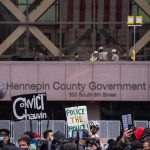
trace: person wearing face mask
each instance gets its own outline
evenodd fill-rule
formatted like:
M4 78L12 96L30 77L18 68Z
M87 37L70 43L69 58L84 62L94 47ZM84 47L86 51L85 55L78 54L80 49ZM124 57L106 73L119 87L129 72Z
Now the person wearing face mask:
M30 139L28 135L24 135L18 139L18 144L20 148L27 148L25 149L30 150Z
M42 145L41 144L40 150L51 150L51 147L53 139L53 131L51 130L47 130L43 132L43 137L45 141Z
M14 144L10 142L10 131L7 129L0 129L0 148L2 148L6 145L8 145L13 146Z

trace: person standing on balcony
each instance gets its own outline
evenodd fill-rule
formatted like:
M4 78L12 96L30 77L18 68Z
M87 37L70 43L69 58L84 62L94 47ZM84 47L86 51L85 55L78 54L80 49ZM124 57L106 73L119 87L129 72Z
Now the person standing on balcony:
M98 51L94 51L92 54L91 58L90 59L91 62L94 62L99 60L99 55Z
M117 50L116 49L112 49L111 53L112 51L112 61L119 61L119 57L117 53Z
M49 60L48 56L43 54L44 53L39 53L38 56L36 56L34 60L37 61L49 61Z
M107 61L109 59L107 57L108 53L106 50L105 52L103 47L99 47L98 52L99 50L99 61Z
M80 53L75 53L73 60L74 61L80 61L79 54Z

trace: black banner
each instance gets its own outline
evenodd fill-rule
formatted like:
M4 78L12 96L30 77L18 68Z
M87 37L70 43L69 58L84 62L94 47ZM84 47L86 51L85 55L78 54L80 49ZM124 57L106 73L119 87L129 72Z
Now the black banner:
M46 93L32 93L34 94L19 95L11 97L12 98L13 106L13 111L14 119L19 120L25 119L28 120L43 120L47 119L46 106L47 99L46 97Z

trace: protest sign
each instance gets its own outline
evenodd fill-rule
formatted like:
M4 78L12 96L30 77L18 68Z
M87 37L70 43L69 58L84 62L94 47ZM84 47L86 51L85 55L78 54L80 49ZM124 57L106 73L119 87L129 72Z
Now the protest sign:
M34 93L32 94L20 95L14 96L12 97L13 107L13 111L14 119L19 120L25 119L28 120L34 120L34 119L38 120L47 119L46 108L46 101L47 101L46 97L46 93Z
M80 130L87 129L88 131L88 121L87 110L86 106L75 106L77 107L73 107L65 108L65 111L67 119L68 127L69 134L71 137L72 131L76 130Z

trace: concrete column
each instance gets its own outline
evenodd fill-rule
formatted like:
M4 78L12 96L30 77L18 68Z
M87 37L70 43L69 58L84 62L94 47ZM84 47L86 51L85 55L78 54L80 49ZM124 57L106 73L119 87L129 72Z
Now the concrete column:
M87 102L87 103L86 106L87 104L88 118L90 120L100 120L100 102L96 101L98 102Z

